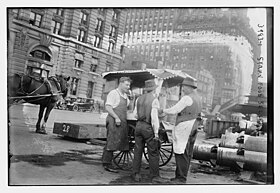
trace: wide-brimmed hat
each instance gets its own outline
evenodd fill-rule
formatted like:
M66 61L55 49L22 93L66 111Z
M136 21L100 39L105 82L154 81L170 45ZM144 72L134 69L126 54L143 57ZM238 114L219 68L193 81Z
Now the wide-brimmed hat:
M197 81L196 81L192 79L184 79L184 82L183 80L182 85L184 85L189 86L193 88L197 88Z
M155 89L159 86L157 84L156 86L154 79L150 79L150 80L145 81L145 87L142 89L145 91L150 91Z

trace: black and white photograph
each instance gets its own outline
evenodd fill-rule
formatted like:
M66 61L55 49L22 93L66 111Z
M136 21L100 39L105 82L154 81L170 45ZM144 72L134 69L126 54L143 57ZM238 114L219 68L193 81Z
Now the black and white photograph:
M6 185L9 189L18 186L22 187L39 186L88 186L93 188L97 186L156 187L183 187L201 187L209 185L224 185L273 187L275 183L275 151L277 151L274 121L274 89L276 72L274 69L274 47L275 7L271 5L220 5L208 6L208 4L198 6L183 4L179 6L165 5L119 6L115 3L102 6L92 4L71 6L65 4L42 6L35 4L6 6L6 40L4 58L7 64L3 75L6 79L6 90L4 94L7 114L3 117L6 123L2 129L8 132L4 136L7 142L3 146L6 150Z

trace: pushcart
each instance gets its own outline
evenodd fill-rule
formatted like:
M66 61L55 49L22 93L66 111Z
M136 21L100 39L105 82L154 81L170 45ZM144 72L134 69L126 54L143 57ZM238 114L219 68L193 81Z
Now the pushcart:
M118 85L118 81L120 77L126 76L132 78L131 89L136 96L142 94L142 89L145 85L145 81L150 79L154 79L158 85L156 92L158 93L161 106L161 108L165 108L167 103L168 99L166 95L166 90L169 88L177 88L177 100L179 99L180 91L181 90L180 85L184 79L191 79L196 81L197 80L186 73L180 70L160 69L146 69L142 70L130 70L118 71L106 72L101 75L106 81L104 92L104 100L110 90L115 89ZM129 145L129 151L119 151L115 152L113 160L117 167L124 170L132 168L133 153L134 145L135 147L134 134L135 126L137 121L133 115L132 110L135 104L132 104L132 109L129 110L127 116L128 125ZM161 145L159 159L159 167L166 165L171 159L173 154L172 139L171 135L173 124L165 120L161 120L159 133L159 137L161 141ZM147 148L145 146L144 152L144 156L147 162L149 161L147 152Z

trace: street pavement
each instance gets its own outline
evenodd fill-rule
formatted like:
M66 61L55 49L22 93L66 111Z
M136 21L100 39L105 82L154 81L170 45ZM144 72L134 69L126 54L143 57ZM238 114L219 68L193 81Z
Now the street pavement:
M131 171L120 170L118 174L104 171L101 161L103 145L93 145L85 142L87 141L64 138L52 133L53 126L54 122L94 123L104 123L105 119L101 119L99 113L77 112L58 110L53 110L50 115L47 125L47 135L44 135L35 133L35 125L37 120L38 106L29 105L15 105L10 108L10 118L11 124L9 128L9 152L10 156L9 169L9 185L116 185L135 184L130 177ZM206 174L202 172L196 172L201 170L197 161L193 160L192 165L192 172L189 173L188 184L241 184L235 180L237 175L224 171L225 175ZM167 165L160 168L160 172L163 177L168 178L174 177L175 165L174 157ZM147 164L143 163L141 173L144 180L139 184L149 184ZM198 139L204 137L201 134Z

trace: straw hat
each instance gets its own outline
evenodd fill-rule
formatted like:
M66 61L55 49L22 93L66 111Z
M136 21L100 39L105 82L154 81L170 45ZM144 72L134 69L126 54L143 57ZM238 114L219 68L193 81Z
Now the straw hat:
M155 89L159 86L157 84L156 86L154 79L150 79L150 80L145 81L145 87L142 89L145 91L150 91Z
M184 82L183 80L182 85L191 86L189 87L197 88L197 81L196 81L192 79L184 79Z

